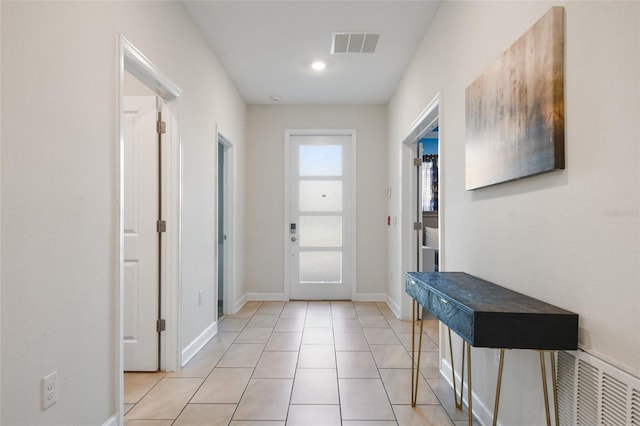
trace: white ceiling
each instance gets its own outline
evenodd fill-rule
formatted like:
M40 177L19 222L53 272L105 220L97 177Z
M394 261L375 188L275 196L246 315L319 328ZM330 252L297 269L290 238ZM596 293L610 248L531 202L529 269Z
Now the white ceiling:
M183 4L235 83L247 104L273 104L271 96L281 96L280 104L386 104L398 83L440 4L440 0L318 1L276 1L266 0L254 1L182 0ZM376 52L372 53L330 55L332 32L381 33ZM321 73L311 70L311 62L319 59L327 62L327 68Z

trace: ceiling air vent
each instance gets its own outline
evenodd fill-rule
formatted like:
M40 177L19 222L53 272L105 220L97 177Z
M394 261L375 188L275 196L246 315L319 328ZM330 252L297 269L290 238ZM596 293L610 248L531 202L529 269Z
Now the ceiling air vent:
M331 54L362 53L374 53L376 49L380 35L377 33L333 33L332 36Z

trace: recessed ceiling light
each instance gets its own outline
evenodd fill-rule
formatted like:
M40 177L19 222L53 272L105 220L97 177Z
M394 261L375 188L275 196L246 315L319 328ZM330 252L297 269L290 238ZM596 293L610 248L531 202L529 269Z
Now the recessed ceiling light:
M321 71L325 69L326 67L326 63L321 61L314 61L311 66L314 70L319 71Z

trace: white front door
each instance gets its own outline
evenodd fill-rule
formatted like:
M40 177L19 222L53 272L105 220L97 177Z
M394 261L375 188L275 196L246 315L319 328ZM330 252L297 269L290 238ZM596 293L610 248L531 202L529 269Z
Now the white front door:
M289 274L289 299L321 300L352 299L354 258L353 251L354 180L355 134L315 135L291 133L287 135L289 150L289 221L286 232L288 255L286 261Z
M159 164L156 96L125 96L124 101L124 279L124 371L157 371L159 367L159 335L156 324L159 317L159 238L157 226L159 215Z

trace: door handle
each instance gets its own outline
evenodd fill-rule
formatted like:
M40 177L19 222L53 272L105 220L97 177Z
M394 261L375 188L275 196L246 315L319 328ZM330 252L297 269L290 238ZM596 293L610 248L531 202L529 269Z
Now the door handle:
M294 236L291 236L291 240L292 242L296 242L297 240L298 239Z

